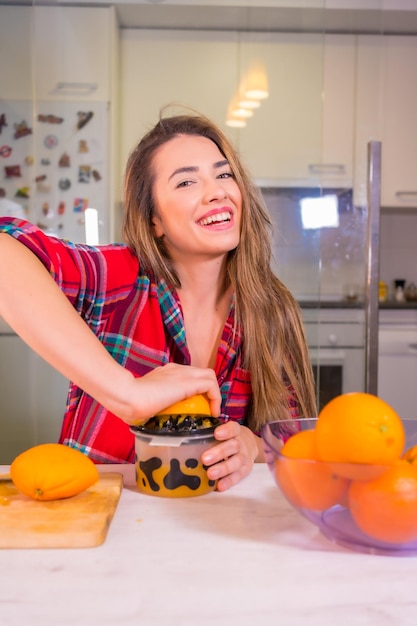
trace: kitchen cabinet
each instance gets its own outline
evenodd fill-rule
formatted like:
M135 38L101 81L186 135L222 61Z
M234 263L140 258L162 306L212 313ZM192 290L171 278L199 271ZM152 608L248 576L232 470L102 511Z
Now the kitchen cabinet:
M356 87L357 99L355 187L358 202L363 204L366 197L366 145L369 140L382 141L381 172L381 207L413 208L417 207L417 143L415 139L415 113L417 109L417 36L373 36L357 36L357 83Z
M114 8L31 6L0 6L0 37L1 45L0 68L0 81L3 99L12 100L72 100L109 101L111 97L115 50L115 32L117 25Z
M378 374L378 395L394 408L402 418L410 418L415 416L415 409L417 402L417 310L384 310L380 312Z
M259 35L256 41L252 33L242 37L242 66L248 65L249 59L259 57L264 61L270 84L270 95L239 135L240 150L249 166L253 176L267 185L269 179L274 184L285 184L343 186L352 186L352 174L354 67L354 38L317 34L292 34L272 33L267 35Z
M111 87L112 23L114 19L114 10L106 8L82 7L59 7L41 6L35 8L33 13L34 25L34 49L33 60L35 76L36 98L43 100L75 100L106 101L110 99Z
M40 443L57 441L65 409L68 386L68 381L53 369L27 346L16 334L0 334L0 463L10 463L17 454L32 446Z
M383 54L382 101L382 192L381 205L389 207L417 207L417 152L416 131L417 91L417 37L393 36L383 37Z
M15 6L1 5L0 10L0 75L1 99L16 100L27 100L33 96L33 91L31 57L32 9L28 6Z
M346 36L298 33L248 33L197 31L154 31L123 29L121 38L122 113L121 117L122 163L133 147L132 143L156 120L161 107L172 102L183 103L203 112L220 124L235 144L254 178L266 185L286 184L352 186L355 51L354 37ZM243 129L228 128L225 123L228 106L238 91L241 79L254 61L262 61L268 74L269 96L254 113ZM172 72L173 67L188 67L186 72Z

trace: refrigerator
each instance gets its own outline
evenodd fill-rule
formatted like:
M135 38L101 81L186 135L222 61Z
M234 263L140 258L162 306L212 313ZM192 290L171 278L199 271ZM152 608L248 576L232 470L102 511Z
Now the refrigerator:
M0 214L10 214L26 217L47 233L76 242L86 242L85 214L86 208L94 208L97 212L99 242L108 242L110 235L109 157L108 153L109 119L107 103L103 102L10 101L0 100L0 199Z

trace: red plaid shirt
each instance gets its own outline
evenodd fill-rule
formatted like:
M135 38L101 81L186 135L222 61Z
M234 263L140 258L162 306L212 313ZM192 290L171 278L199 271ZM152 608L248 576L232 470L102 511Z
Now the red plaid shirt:
M177 294L162 281L141 272L137 258L127 246L120 244L92 247L46 236L39 228L25 221L11 218L0 218L0 231L12 235L32 250L45 266L75 308L117 362L139 377L158 366L172 362L190 365L190 355L187 347L181 307ZM76 385L71 383L60 438L60 442L83 451L97 463L134 462L134 437L125 423L107 410ZM252 394L249 371L242 368L242 338L240 332L233 333L234 310L232 306L223 331L216 359L215 370L222 396L222 413L243 424Z

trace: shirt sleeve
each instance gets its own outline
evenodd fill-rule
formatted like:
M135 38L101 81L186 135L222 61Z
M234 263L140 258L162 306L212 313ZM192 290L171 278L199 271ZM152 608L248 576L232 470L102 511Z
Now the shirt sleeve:
M6 233L14 237L32 251L45 267L77 311L86 319L99 319L102 308L113 300L120 299L131 290L138 273L137 258L122 244L95 247L71 242L47 235L35 225L24 220L9 218L0 218L0 232Z

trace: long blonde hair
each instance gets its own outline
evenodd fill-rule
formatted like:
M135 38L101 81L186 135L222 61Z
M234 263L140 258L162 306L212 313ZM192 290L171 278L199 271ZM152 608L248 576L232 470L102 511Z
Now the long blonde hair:
M290 417L289 401L292 393L302 417L316 416L316 410L314 381L299 306L290 292L271 270L271 244L272 224L260 192L250 179L235 150L223 132L208 119L200 115L176 115L162 118L141 140L128 159L125 181L125 209L123 225L123 234L126 242L137 254L141 267L176 288L180 287L180 281L161 240L153 237L151 224L154 207L153 192L154 175L152 165L154 154L160 146L179 135L203 136L213 141L228 161L242 195L242 213L240 242L236 249L228 253L226 272L226 283L232 286L235 296L235 322L242 329L244 341L243 366L250 371L253 396L247 419L248 425L255 431L268 421Z

